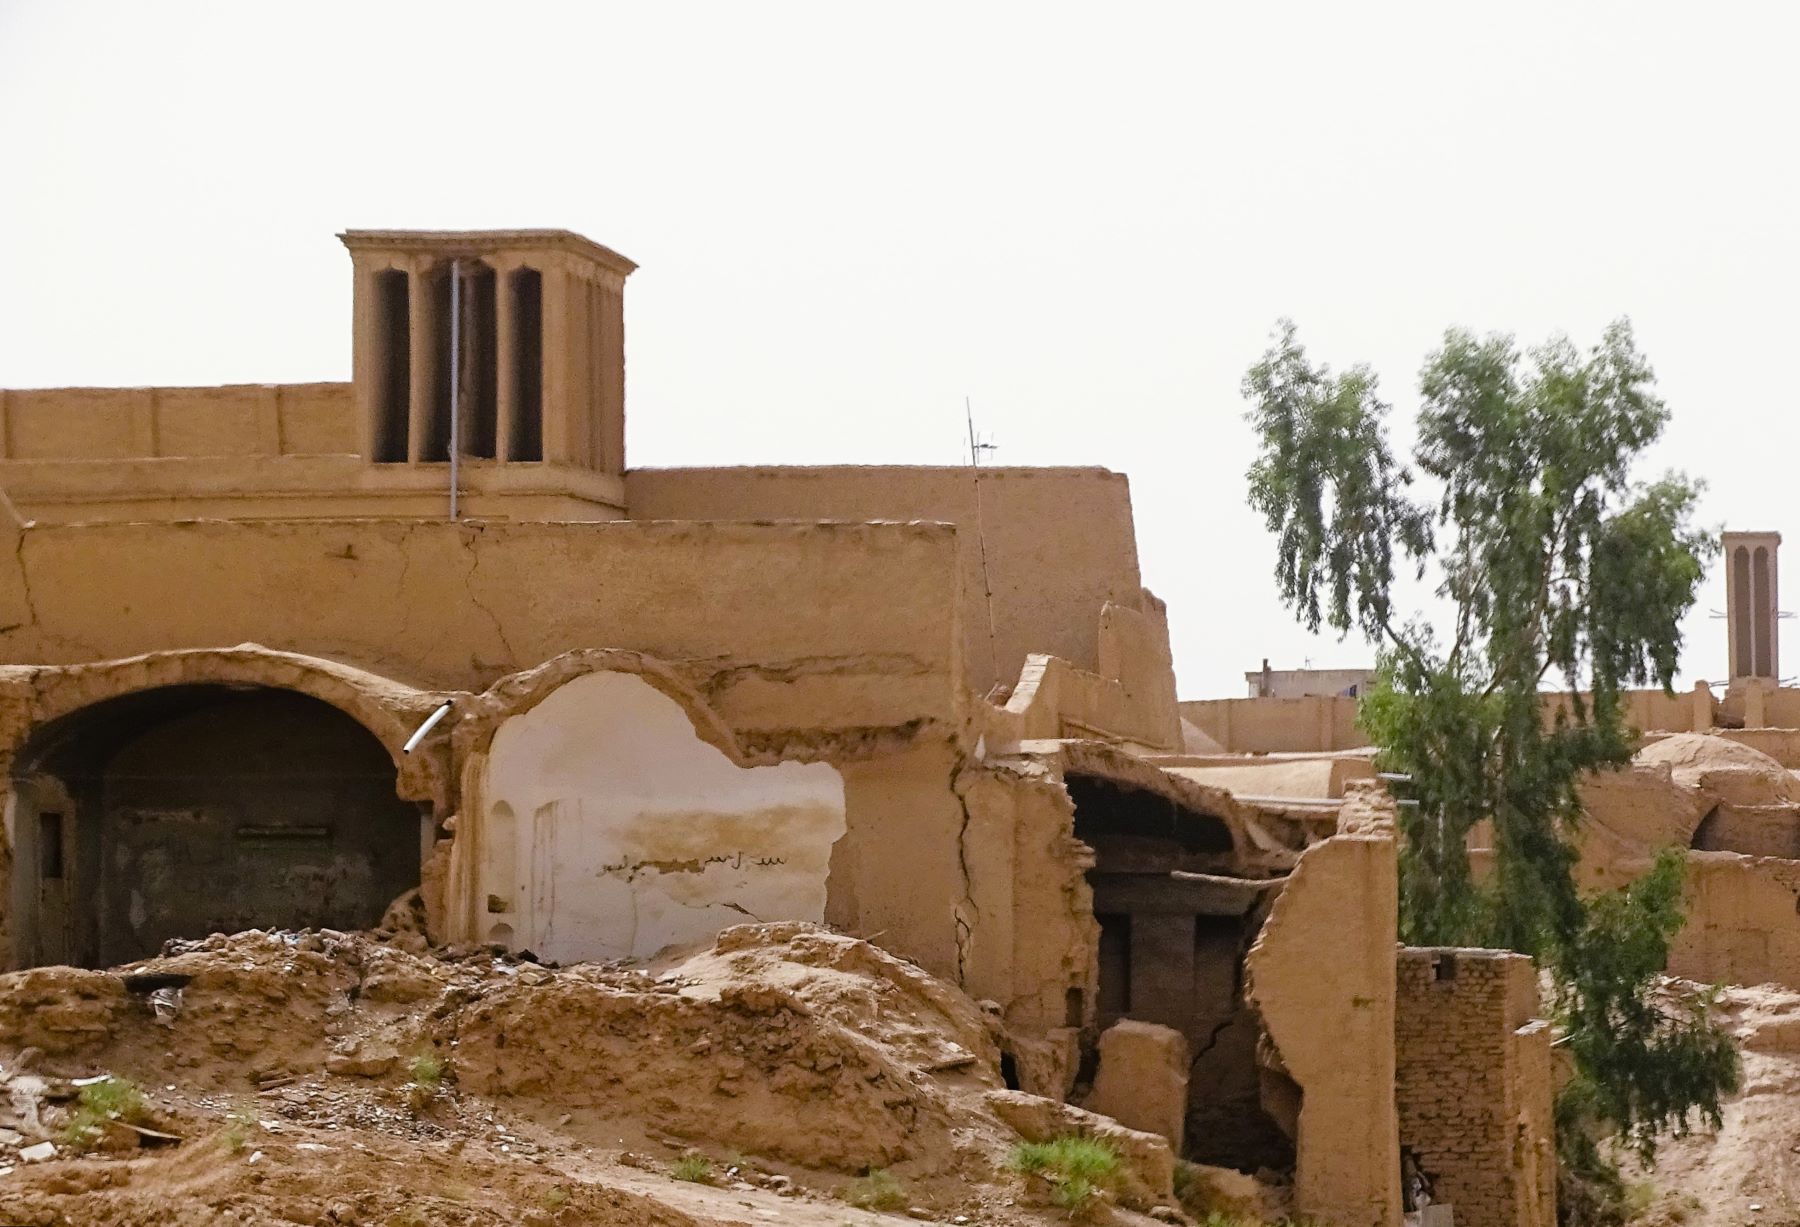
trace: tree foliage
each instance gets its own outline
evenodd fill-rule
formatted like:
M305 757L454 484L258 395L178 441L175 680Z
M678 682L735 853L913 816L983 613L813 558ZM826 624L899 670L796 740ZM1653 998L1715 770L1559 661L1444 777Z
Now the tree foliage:
M1658 986L1671 938L1681 923L1681 858L1674 854L1626 892L1585 900L1575 886L1573 836L1582 814L1577 784L1586 773L1624 764L1634 748L1623 701L1631 686L1672 686L1681 642L1680 619L1692 603L1714 540L1693 524L1698 487L1676 473L1642 484L1632 470L1668 420L1650 369L1622 320L1585 353L1562 337L1524 353L1509 336L1450 331L1422 367L1411 467L1396 456L1374 373L1360 365L1338 375L1310 361L1287 322L1242 385L1261 447L1249 474L1250 501L1278 539L1275 575L1282 597L1309 630L1360 631L1380 647L1381 682L1359 712L1386 768L1412 776L1401 818L1401 931L1412 944L1500 946L1536 956L1555 976L1557 1008L1578 1075L1559 1103L1565 1166L1603 1181L1607 1169L1593 1138L1607 1131L1648 1157L1659 1134L1684 1129L1694 1114L1717 1120L1719 1096L1736 1084L1736 1058L1699 999L1678 999ZM1395 612L1398 585L1436 594L1437 619ZM1467 850L1475 824L1490 823L1492 861L1478 881ZM1547 719L1544 690L1563 694Z

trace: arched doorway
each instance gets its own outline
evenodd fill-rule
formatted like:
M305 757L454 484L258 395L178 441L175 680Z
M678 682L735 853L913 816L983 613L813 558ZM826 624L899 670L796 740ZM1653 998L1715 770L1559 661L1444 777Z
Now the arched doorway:
M257 927L371 927L394 898L419 884L422 837L420 807L397 797L395 764L378 738L341 710L309 695L271 687L195 684L170 686L114 697L47 723L33 732L14 761L15 961L22 965L62 962L105 967L154 954L167 939Z

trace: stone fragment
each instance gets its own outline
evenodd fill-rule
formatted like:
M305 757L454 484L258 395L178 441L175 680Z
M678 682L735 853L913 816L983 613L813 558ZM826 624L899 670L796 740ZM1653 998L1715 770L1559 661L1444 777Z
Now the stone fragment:
M383 1046L370 1045L366 1046L347 1046L331 1053L326 1059L326 1068L329 1073L336 1075L374 1078L383 1076L390 1072L398 1062L399 1054L394 1049Z
M1092 1091L1082 1106L1116 1120L1126 1127L1163 1136L1177 1153L1181 1151L1187 1106L1189 1059L1185 1036L1170 1027L1126 1018L1107 1029L1099 1038L1099 1066Z

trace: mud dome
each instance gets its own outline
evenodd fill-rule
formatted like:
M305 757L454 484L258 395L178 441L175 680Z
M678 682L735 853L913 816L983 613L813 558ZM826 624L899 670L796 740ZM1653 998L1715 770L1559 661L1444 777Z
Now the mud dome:
M139 692L95 704L38 729L15 764L13 827L21 853L13 887L20 962L106 966L146 957L171 939L271 926L373 927L391 901L419 882L421 822L418 808L396 796L396 768L379 740L339 709L304 694L272 688L188 684Z

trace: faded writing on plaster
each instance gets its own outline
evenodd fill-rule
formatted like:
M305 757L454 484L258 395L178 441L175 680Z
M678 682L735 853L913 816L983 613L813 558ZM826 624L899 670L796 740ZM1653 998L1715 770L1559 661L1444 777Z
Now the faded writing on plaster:
M787 865L787 858L771 856L748 856L740 851L730 855L714 855L695 860L625 860L601 866L601 874L624 874L628 879L647 869L662 873L688 873L701 872L713 865L724 865L738 870L748 865L759 868L777 867Z

